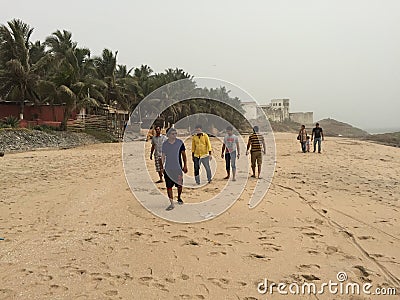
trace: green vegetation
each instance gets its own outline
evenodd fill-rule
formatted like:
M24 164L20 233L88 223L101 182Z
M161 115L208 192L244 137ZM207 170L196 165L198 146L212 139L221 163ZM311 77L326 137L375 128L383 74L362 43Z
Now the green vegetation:
M0 120L0 128L17 128L19 126L19 122L18 118L17 118L13 116L8 116L10 117L5 118L2 120Z
M161 73L156 73L147 65L129 69L126 65L121 65L117 63L118 50L114 52L108 49L104 49L101 55L92 57L89 49L80 47L72 38L72 33L65 30L57 30L47 37L44 42L40 41L31 42L30 38L33 30L29 25L18 19L14 19L0 26L0 98L20 102L20 111L23 115L25 101L29 101L34 103L65 104L66 107L61 129L65 130L67 126L67 121L74 109L86 108L89 113L97 107L103 105L107 105L132 112L139 102L156 89L168 83L182 79L193 79L190 75L181 69L168 69ZM229 96L229 92L223 87L213 89L198 89L199 99L196 103L180 103L168 108L161 114L160 119L173 123L186 116L188 112L197 112L199 107L204 111L222 116L235 125L240 125L241 120L235 119L237 114L224 104L218 103L212 106L207 102L202 103L203 99L215 96L230 102L242 112L240 101ZM160 107L162 103L154 103ZM168 95L169 99L174 95Z

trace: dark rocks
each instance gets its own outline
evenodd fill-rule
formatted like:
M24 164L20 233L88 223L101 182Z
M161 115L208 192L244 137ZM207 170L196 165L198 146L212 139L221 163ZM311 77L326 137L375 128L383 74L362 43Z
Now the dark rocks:
M51 132L47 132L35 130L21 129L0 129L0 152L28 151L31 150L45 148L70 148L88 144L99 143L96 139L90 135L84 133L62 132L57 131Z

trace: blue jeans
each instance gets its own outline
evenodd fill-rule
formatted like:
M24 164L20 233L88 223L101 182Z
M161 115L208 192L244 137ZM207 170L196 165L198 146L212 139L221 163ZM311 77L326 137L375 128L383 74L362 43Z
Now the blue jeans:
M236 170L236 151L234 151L230 153L228 152L225 153L226 171L229 172L231 167L233 171Z
M207 157L201 158L194 157L194 172L196 183L199 184L200 182L199 169L200 171L200 165L203 164L206 170L207 176L208 181L211 181L212 177L211 170L209 162L209 156L205 156Z
M306 141L302 142L301 141L301 146L302 152L304 152L305 154L306 150Z
M313 150L315 153L316 149L316 145L318 142L318 152L321 152L321 138L314 138L313 146Z

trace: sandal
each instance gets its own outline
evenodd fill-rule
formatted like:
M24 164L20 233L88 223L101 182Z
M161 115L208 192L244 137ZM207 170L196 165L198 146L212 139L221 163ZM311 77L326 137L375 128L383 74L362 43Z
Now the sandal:
M168 211L172 210L173 208L174 210L174 204L170 204L166 209Z

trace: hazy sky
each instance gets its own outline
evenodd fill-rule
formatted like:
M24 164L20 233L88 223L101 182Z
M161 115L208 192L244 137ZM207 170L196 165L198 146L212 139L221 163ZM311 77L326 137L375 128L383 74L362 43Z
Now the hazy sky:
M29 1L15 0L2 3L0 14L0 23L4 24L13 18L19 18L35 28L32 40L43 40L57 29L67 29L73 33L73 39L82 47L89 47L94 55L99 55L104 47L118 52L118 62L133 68L147 63L158 73L169 67L179 67L195 76L213 77L228 81L240 86L263 104L274 98L290 98L291 111L314 111L314 120L330 117L364 128L400 127L400 1L396 0L314 0L234 1L230 0L198 1L154 1L150 0L134 1L65 1L47 0Z

